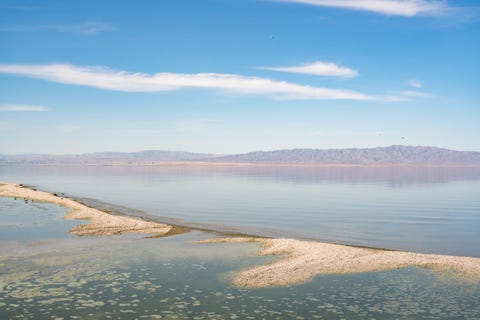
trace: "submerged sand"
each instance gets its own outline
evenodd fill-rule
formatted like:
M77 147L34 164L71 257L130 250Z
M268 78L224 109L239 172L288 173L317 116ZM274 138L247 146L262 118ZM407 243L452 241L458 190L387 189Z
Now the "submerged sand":
M304 282L317 275L326 274L338 274L355 273L397 269L412 266L430 269L437 272L446 273L467 280L480 281L480 258L450 256L366 248L291 239L269 239L250 237L236 237L232 238L221 238L198 241L197 243L240 242L258 242L263 245L259 255L281 255L278 259L268 264L241 271L234 276L234 285L249 287L284 286Z
M451 273L460 278L476 281L480 281L480 258L450 256L386 250L290 239L271 239L252 237L226 237L199 241L196 243L241 242L259 242L262 246L259 255L279 255L279 258L268 264L244 270L236 274L233 281L235 285L246 287L282 286L304 282L317 275L324 274L340 274L366 272L396 269L412 266L431 269L437 272ZM70 209L63 218L71 220L88 220L89 224L82 224L70 229L70 233L81 236L114 235L126 233L135 233L152 234L159 236L170 234L175 234L175 228L169 225L146 221L130 217L118 216L92 208L74 200L13 183L0 183L0 196L7 197L12 197L56 204Z
M64 219L71 220L88 220L89 224L80 224L68 231L74 235L83 236L114 235L128 233L139 233L146 234L165 235L173 231L174 227L169 225L146 221L130 217L119 216L104 212L94 208L89 207L74 200L23 186L19 184L2 182L0 185L0 196L26 199L40 202L53 203L71 209L65 214Z

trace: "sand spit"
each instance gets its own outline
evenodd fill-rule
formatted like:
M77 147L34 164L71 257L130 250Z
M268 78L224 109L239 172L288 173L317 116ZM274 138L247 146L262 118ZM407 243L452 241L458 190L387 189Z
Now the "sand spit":
M262 248L258 255L283 255L280 258L268 264L241 271L235 276L233 281L235 285L246 287L284 286L292 284L304 282L317 275L324 274L337 274L365 272L396 269L412 266L430 269L437 272L450 274L461 279L473 281L480 281L480 258L463 257L427 254L356 247L342 245L287 239L268 239L249 237L237 237L233 238L221 238L199 241L196 243L243 242L258 242L262 244Z
M2 182L0 185L0 196L6 197L10 197L57 204L72 210L65 214L64 219L71 220L89 220L88 224L77 225L68 232L80 236L116 235L126 233L136 233L162 235L166 235L174 229L173 226L126 217L113 215L93 208L88 207L74 200L34 189L25 187L19 184Z

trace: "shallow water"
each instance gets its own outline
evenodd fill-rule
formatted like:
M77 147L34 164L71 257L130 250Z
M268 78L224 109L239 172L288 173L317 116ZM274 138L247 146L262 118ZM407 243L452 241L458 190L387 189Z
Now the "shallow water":
M255 265L265 263L275 258L254 256L259 247L257 243L217 244L193 244L194 240L210 238L211 234L197 231L171 237L150 239L137 235L105 237L72 237L65 235L65 226L57 222L63 210L47 204L42 210L18 200L14 205L17 214L29 215L46 211L52 213L42 218L43 224L34 227L56 230L57 238L43 239L37 238L0 241L0 319L342 319L475 319L480 317L480 284L455 280L447 275L441 278L430 271L415 268L358 274L317 276L313 281L294 286L273 288L249 289L230 286L233 272ZM0 217L10 214L12 206L9 199L0 199Z
M209 228L274 236L284 236L358 245L432 253L475 256L480 258L480 172L480 168L361 168L201 167L172 166L168 167L51 167L45 166L19 167L0 167L0 180L13 181L34 185L50 191L66 193L73 196L90 198L143 211L155 220L168 222L171 217L178 223Z
M67 230L79 222L59 219L66 211L66 209L53 204L41 203L29 200L9 198L0 198L0 241L23 241L56 238L73 237L67 233Z

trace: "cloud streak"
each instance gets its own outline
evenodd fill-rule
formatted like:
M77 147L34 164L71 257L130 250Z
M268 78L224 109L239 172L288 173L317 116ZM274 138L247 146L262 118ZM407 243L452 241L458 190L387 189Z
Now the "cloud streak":
M422 82L414 79L412 79L408 81L408 85L411 87L417 88L421 88L423 86Z
M0 113L1 111L10 112L24 112L28 111L39 112L46 111L50 110L48 108L43 106L27 105L20 105L9 104L5 105L0 105Z
M436 15L444 13L448 8L446 1L432 0L275 0L278 2L286 2L304 4L317 6L366 11L387 15L398 16L411 17L419 15Z
M188 74L184 73L160 73L152 74L117 71L102 67L84 67L65 64L31 65L0 64L0 73L40 79L58 83L86 86L109 90L128 92L153 92L170 91L191 88L217 90L230 93L260 95L266 96L277 99L283 99L340 100L375 100L394 101L396 97L388 97L374 96L350 90L325 88L299 84L265 78L245 76L233 74L203 73Z
M321 76L343 77L348 78L352 78L358 76L358 72L356 70L341 66L334 63L318 61L313 62L305 64L300 66L282 67L258 67L258 69L283 72L305 74Z
M418 91L406 90L404 91L400 91L399 94L406 97L431 97L432 95L433 94Z
M52 24L46 25L20 25L6 26L0 27L0 31L21 32L51 31L77 34L82 35L95 35L100 32L109 31L115 30L116 29L112 26L102 22L87 21L80 24L72 25L56 25Z

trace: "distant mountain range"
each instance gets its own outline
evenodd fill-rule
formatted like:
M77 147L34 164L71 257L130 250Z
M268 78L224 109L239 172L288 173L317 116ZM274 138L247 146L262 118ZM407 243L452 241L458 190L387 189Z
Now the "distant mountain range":
M53 164L57 163L66 164L97 164L120 163L143 163L165 161L190 161L208 159L215 157L215 155L210 154L194 153L178 151L170 151L148 150L147 151L131 152L105 152L69 155L43 154L32 154L10 155L0 155L0 163L31 164Z
M35 154L13 155L0 155L0 164L45 164L106 165L125 164L136 165L155 164L167 162L197 162L216 164L222 163L285 164L358 165L393 164L447 164L480 165L480 152L448 150L436 147L410 146L393 145L389 147L341 149L302 149L267 151L259 151L242 154L230 155L221 155L171 151L163 151L117 152L107 152L72 155L53 155Z
M339 149L301 149L270 151L260 151L237 155L226 156L215 159L215 161L227 162L266 163L301 163L324 164L395 164L406 163L419 164L423 163L436 164L480 164L480 152L476 152L456 151L434 147L410 146L393 145L389 147L365 148Z

